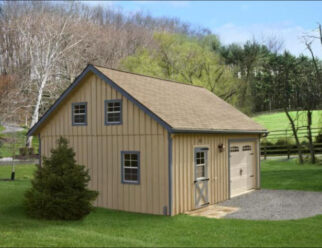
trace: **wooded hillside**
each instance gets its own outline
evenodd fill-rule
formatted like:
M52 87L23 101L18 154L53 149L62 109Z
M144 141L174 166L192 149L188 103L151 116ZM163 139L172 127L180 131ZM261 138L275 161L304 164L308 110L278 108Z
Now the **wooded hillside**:
M13 121L31 127L49 106L85 67L89 63L175 80L190 84L202 85L248 114L275 109L314 109L321 108L322 91L321 74L321 61L315 57L310 45L313 39L320 39L321 27L317 29L316 37L306 37L303 47L307 47L312 54L310 58L304 56L296 57L282 50L281 41L271 39L263 44L256 41L250 41L243 45L232 44L227 46L222 45L217 36L205 28L197 27L173 18L156 18L143 13L128 14L117 8L90 7L81 3L67 2L50 3L46 2L0 2L0 120L5 121Z

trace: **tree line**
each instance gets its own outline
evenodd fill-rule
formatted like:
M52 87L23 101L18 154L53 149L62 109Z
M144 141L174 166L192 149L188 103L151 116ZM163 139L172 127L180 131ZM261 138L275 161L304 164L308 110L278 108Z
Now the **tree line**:
M273 40L269 41L270 46L253 41L247 42L243 45L232 44L227 46L222 46L216 36L210 35L199 37L189 37L181 34L155 33L154 38L155 45L150 48L143 48L137 49L135 54L127 57L121 61L121 67L129 71L185 82L189 84L204 86L214 93L236 106L243 111L249 114L267 110L282 109L288 118L298 150L300 163L304 162L302 153L303 149L297 134L300 128L297 124L300 111L305 114L308 144L311 154L311 162L316 163L312 132L312 111L321 108L322 100L322 83L321 79L322 67L321 61L316 57L312 48L312 42L316 39L320 40L322 46L321 26L318 26L318 36L303 37L305 45L312 57L301 55L296 57L287 51L279 52L280 43ZM294 118L289 111L298 111Z
M24 118L26 126L31 127L36 123L40 116L61 93L75 78L88 63L97 64L110 67L118 67L120 60L135 53L137 47L149 47L155 31L164 32L179 33L191 36L201 36L210 32L206 29L193 27L174 18L154 18L147 14L138 12L132 15L127 15L120 9L96 7L89 7L85 4L74 2L57 3L43 2L0 2L0 115L2 120L21 122ZM30 145L31 137L27 143Z
M304 110L307 116L308 140L313 140L310 134L312 119L312 110L321 108L322 91L321 72L322 64L312 48L312 42L315 40L322 43L321 25L316 28L316 34L303 36L303 45L309 52L310 56L294 56L290 52L282 50L282 42L272 38L262 42L251 40L242 45L237 44L223 45L217 36L207 29L189 24L174 18L156 18L141 12L129 14L115 7L90 7L82 3L18 2L0 2L0 119L25 123L29 127L35 124L40 116L75 78L88 63L111 67L191 84L203 86L248 114L278 109L282 109L288 117L295 137L298 128L289 113L292 110Z

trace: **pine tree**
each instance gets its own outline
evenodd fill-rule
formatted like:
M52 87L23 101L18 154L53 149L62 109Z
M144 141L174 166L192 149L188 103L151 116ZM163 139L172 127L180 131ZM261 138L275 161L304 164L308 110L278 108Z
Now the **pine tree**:
M39 165L36 171L34 179L32 181L32 188L25 193L25 204L27 212L31 217L47 219L54 219L73 220L80 219L89 213L93 209L92 201L96 199L98 192L90 190L87 188L90 177L86 168L82 165L76 164L76 160L74 158L75 154L72 148L68 147L68 143L67 139L60 137L57 142L59 147L51 150L51 157L49 158L44 157L42 166Z

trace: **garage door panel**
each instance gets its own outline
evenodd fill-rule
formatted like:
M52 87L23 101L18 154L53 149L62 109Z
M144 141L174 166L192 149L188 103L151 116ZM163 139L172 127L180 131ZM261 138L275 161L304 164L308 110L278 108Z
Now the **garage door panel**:
M243 166L234 168L231 168L230 173L231 180L234 177L243 177L247 175L248 174L247 171L247 165ZM242 173L241 171L242 169Z
M231 196L237 195L245 192L251 189L255 188L256 183L255 178L255 171L256 173L255 164L256 164L254 152L255 142L246 142L240 141L242 142L232 142L230 145L230 186Z
M252 177L248 177L247 180L247 189L249 190L254 188L255 186L255 175Z

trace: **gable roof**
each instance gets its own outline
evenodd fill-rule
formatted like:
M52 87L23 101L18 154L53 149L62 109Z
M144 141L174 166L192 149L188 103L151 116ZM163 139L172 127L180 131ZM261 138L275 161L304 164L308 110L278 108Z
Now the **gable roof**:
M32 128L28 131L27 135L33 135L33 134L72 90L77 86L87 73L91 71L135 104L159 123L171 133L181 132L210 133L266 133L267 130L247 116L223 100L204 88L190 85L156 78L102 67L98 66L88 65L84 70L64 92Z

